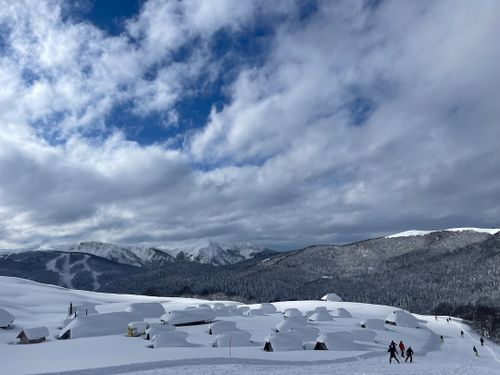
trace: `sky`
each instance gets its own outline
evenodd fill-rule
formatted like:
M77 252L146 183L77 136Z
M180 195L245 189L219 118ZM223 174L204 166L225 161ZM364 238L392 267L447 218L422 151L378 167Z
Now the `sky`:
M131 1L127 0L21 1L0 0L0 248L32 248L89 240L128 244L175 246L206 239L233 242L247 241L277 249L292 249L319 243L343 243L386 235L410 229L430 229L467 226L492 227L500 226L500 43L500 1L373 1L165 0Z

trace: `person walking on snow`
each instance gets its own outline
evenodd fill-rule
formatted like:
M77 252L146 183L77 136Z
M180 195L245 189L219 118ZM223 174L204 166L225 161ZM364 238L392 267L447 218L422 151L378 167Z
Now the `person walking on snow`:
M410 359L410 363L412 363L413 355L414 353L411 347L411 346L407 348L406 353L406 357L405 362L407 362L409 358Z
M480 339L481 346L484 346L484 339L482 336Z
M462 329L461 331L461 338L465 337L464 336L464 333Z
M441 343L444 343L444 337L441 335L440 337Z
M390 342L392 343L390 344L387 352L391 353L390 354L389 363L393 363L392 362L393 357L398 363L399 364L400 362L397 357L397 352L396 345L394 342Z
M405 348L405 346L403 342L402 341L401 339L399 345L399 350L400 348L402 358L404 358Z
M473 351L478 358L479 356L478 351L474 345L473 347Z

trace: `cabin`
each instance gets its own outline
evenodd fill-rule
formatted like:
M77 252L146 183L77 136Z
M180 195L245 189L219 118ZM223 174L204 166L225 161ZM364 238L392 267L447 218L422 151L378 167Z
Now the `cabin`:
M176 329L175 328L174 326L167 325L154 323L150 323L149 327L145 332L145 339L148 340L153 340L153 337L160 332L172 331Z
M282 313L284 319L293 318L297 319L301 319L304 318L304 317L301 311L296 308L289 308L284 311L283 314Z
M321 298L321 300L331 302L342 302L342 298L336 294L334 293L329 293L325 295Z
M269 352L292 351L296 351L303 350L303 344L300 338L296 335L290 332L282 332L266 337L264 347L264 351Z
M227 332L217 335L212 345L214 347L237 347L252 346L253 342L250 340L251 336L250 332L240 331L234 332Z
M160 348L169 347L190 347L194 345L190 343L186 340L188 335L186 332L178 331L163 331L156 334L153 339L153 343L152 347L156 349Z
M72 339L84 337L94 337L121 334L128 331L128 326L130 322L137 322L142 320L142 317L129 312L121 311L123 312L116 312L96 314L85 316L79 316L64 327L59 333L58 338L63 340L68 339Z
M40 343L46 340L49 335L49 332L46 326L41 326L43 327L26 328L20 331L20 332L17 336L17 338L21 344L29 344Z
M213 323L209 325L208 333L211 335L218 335L227 332L231 332L238 331L236 324L234 321L218 321Z
M140 322L131 322L128 324L127 335L129 337L137 337L141 336L146 333L146 331L149 327L149 323L142 321L138 321Z
M317 338L314 350L319 350L342 351L354 351L359 350L357 346L354 342L354 338L351 332L343 331L337 332L331 332L323 334Z
M160 319L162 323L167 324L178 327L181 326L190 326L195 325L208 324L214 321L216 317L215 312L211 309L204 308L200 309L196 308L197 309L174 310L162 315Z
M124 310L143 317L144 318L158 318L166 313L165 309L161 303L155 302L149 303L132 303Z
M7 311L8 310L2 309L0 307L0 328L6 329L11 327L9 326L14 322L15 318L14 315Z
M331 321L335 320L333 318L326 309L318 309L307 319L310 321Z
M395 326L411 328L420 328L420 321L412 315L412 314L405 310L395 310L385 318L385 324Z
M276 332L284 332L292 330L294 328L304 327L306 324L305 320L303 319L289 318L290 319L283 320L279 322L276 326L274 330Z
M336 317L339 318L352 318L352 317L351 313L347 310L343 308L338 308L335 313Z
M385 321L381 319L377 319L373 318L371 319L366 319L361 321L360 323L360 327L365 329L380 330L385 330Z

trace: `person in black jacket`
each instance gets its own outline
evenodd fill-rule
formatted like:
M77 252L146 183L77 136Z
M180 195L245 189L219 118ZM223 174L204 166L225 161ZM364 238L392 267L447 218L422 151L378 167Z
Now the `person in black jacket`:
M392 362L393 357L398 363L400 363L397 357L397 353L398 353L396 346L396 344L391 343L389 346L388 351L390 354L389 363L393 363Z
M413 359L413 355L414 353L411 347L412 346L409 346L406 351L406 357L405 362L407 362L409 358L410 359L410 363L412 363Z

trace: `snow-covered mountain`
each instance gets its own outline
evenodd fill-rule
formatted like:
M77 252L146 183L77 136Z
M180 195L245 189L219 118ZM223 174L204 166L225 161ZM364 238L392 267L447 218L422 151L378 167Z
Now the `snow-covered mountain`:
M387 236L385 238L409 237L412 236L423 236L431 233L440 232L458 232L469 231L481 233L487 233L493 235L500 232L500 228L485 228L465 227L460 228L450 228L446 229L428 230L410 230L402 232Z
M118 263L130 265L138 267L154 267L177 261L191 261L205 264L220 265L228 265L247 260L264 251L265 248L257 246L251 243L226 243L211 241L200 243L194 246L182 248L159 248L135 246L121 246L103 242L90 241L67 245L63 245L50 249L65 252L74 252L90 254L111 260Z

